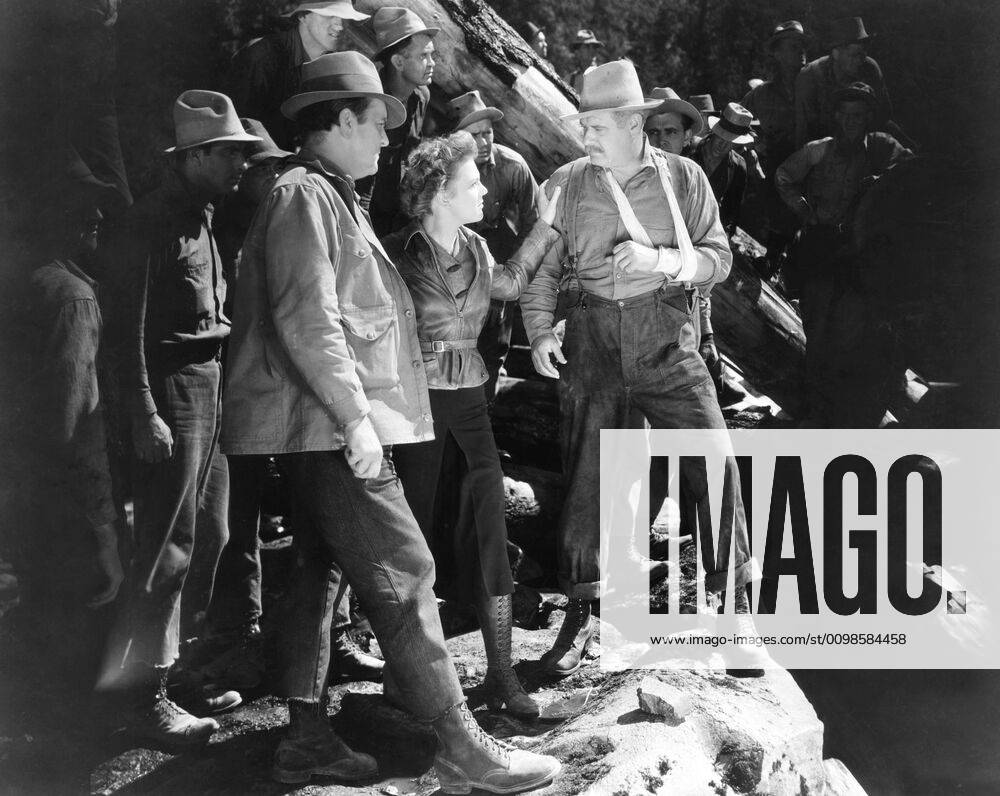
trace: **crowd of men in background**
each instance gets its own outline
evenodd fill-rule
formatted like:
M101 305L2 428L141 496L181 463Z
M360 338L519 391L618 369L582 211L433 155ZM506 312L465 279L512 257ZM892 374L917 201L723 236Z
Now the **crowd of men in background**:
M337 739L326 718L327 671L354 678L391 677L406 710L433 724L441 744L435 766L443 785L515 792L552 779L558 762L496 743L469 715L444 642L433 594L433 563L396 480L389 450L434 436L424 366L435 354L475 345L485 365L481 383L490 402L512 339L513 303L496 297L470 340L418 340L411 298L382 242L410 222L400 196L409 158L433 130L471 135L483 198L482 219L469 225L500 264L525 256L532 231L548 244L524 270L535 276L519 298L534 365L540 374L559 379L566 503L559 529L559 579L570 600L559 638L542 663L554 678L577 671L595 631L592 604L598 597L598 431L624 425L635 409L653 426L725 428L720 408L741 396L724 378L711 324L711 287L727 276L749 186L755 186L768 254L761 272L799 300L807 339L806 389L812 423L876 425L880 419L830 405L829 374L849 371L857 350L847 347L834 320L848 302L865 303L848 283L850 216L864 188L912 152L895 122L881 70L865 50L870 38L860 17L834 22L828 54L806 64L807 31L794 19L777 25L767 43L774 74L717 111L709 94L682 99L671 87L641 87L630 61L599 63L603 45L591 29L580 29L571 46L578 58L566 81L577 91L586 157L555 172L543 194L523 156L493 139L504 112L474 90L450 100L451 119L429 119L438 30L404 7L382 7L370 20L347 0L298 4L290 28L249 43L234 58L225 93L187 90L175 102L170 179L123 211L129 197L97 177L71 148L51 193L60 226L32 279L41 367L34 384L41 414L36 497L40 527L25 562L25 606L56 613L79 634L80 594L94 607L112 602L125 582L100 686L120 700L121 723L138 739L176 749L204 743L219 726L210 715L235 707L263 678L260 536L262 495L276 459L295 496L303 544L281 692L290 698L291 727L275 758L275 777L287 783L325 775L353 781L375 776L376 762ZM745 614L750 562L736 478L728 479L736 552L736 610ZM351 588L378 638L385 662L359 649L351 637ZM131 444L131 467L121 468L108 455L107 404L114 403ZM375 54L334 53L343 25L365 22L375 29ZM122 468L131 472L135 547L121 560L122 488L112 486ZM616 336L627 322L648 350L628 352ZM100 238L101 212L121 215L111 240ZM726 578L706 559L706 588L719 592ZM532 25L528 42L545 58L545 32ZM177 657L191 637L185 670L198 676L178 678ZM106 355L113 354L115 380L107 380ZM565 338L554 328L568 314ZM540 216L553 201L552 224ZM749 657L732 668L755 668Z

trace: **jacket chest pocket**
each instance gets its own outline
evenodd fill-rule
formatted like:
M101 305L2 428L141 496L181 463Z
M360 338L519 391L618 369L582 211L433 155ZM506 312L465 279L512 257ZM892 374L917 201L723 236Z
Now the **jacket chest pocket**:
M400 335L393 304L371 307L341 306L341 324L345 332L345 338L351 355L355 362L359 378L366 390L373 388L389 389L399 384L398 359Z
M346 303L354 307L367 308L392 307L393 299L385 283L371 245L360 234L344 236L337 271L337 291Z

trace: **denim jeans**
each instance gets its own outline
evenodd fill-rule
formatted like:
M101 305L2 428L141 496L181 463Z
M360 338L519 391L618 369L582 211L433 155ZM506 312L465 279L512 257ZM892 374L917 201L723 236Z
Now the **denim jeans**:
M410 713L429 721L465 699L444 639L433 588L435 563L405 498L390 457L385 456L378 476L362 480L353 474L342 450L283 454L276 457L291 486L301 565L292 596L294 621L289 623L284 649L287 658L283 679L283 693L290 698L318 702L323 694L330 661L330 623L334 597L329 588L330 567L337 564L355 591Z
M158 414L170 428L174 440L171 458L155 464L136 462L134 472L134 509L136 548L129 608L129 640L124 659L154 666L170 666L178 656L182 603L186 616L204 615L210 601L218 558L227 540L227 513L229 482L227 463L217 444L221 413L220 395L221 367L216 358L205 362L184 365L160 375L151 368L150 379Z
M224 634L259 621L262 614L260 540L259 533L261 501L266 483L269 457L262 455L233 455L228 457L230 479L229 540L222 552L218 566L208 620L213 634ZM349 599L345 593L333 620L333 628L339 630L350 626ZM330 577L331 600L339 589L340 577L339 569L333 568Z
M558 577L569 598L598 599L603 584L600 560L600 429L629 428L632 409L639 411L653 428L725 429L711 376L697 350L696 335L687 298L680 286L669 286L625 300L608 300L584 292L578 306L569 312L562 349L567 361L560 374L561 446L567 493L558 529ZM706 590L723 590L728 566L734 567L736 586L751 580L749 541L735 461L727 461L722 516L733 520L720 529L719 547L726 552L735 541L735 562L723 553L721 568L709 554L715 546L707 543L711 529L702 524L702 557L706 572ZM688 466L681 475L684 487L700 506L709 494L705 470Z

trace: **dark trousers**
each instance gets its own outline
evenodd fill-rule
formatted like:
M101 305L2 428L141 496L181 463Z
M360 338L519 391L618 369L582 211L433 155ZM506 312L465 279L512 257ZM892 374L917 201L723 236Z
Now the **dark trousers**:
M484 387L487 402L491 404L495 398L499 373L504 364L510 349L513 324L513 304L496 300L491 300L484 324L478 338L477 347L486 365L488 380Z
M472 387L453 390L429 390L434 426L434 441L394 446L393 459L408 502L434 556L438 577L436 592L468 603L482 595L503 595L513 593L514 587L507 551L503 475L482 388ZM456 442L465 466L452 468L451 472L464 473L458 499L460 505L436 513L435 506L449 437Z
M230 479L229 540L220 556L208 619L212 633L223 634L257 622L262 614L261 582L262 578L259 529L261 514L260 507L267 479L269 457L262 455L228 456ZM349 599L345 593L334 616L334 630L350 626ZM335 596L340 583L340 571L334 567L331 571L329 588Z
M189 364L163 374L149 376L158 413L172 431L174 446L170 459L154 464L136 462L134 470L134 514L137 551L132 575L129 614L129 640L124 659L161 667L172 664L178 655L181 627L182 593L184 614L193 617L203 616L211 600L215 571L221 551L226 542L229 481L226 459L219 451L217 441L221 415L221 363L214 359L203 363Z
M696 334L686 296L679 287L668 287L618 302L586 294L568 316L563 350L567 363L560 372L561 446L567 493L559 525L558 576L565 593L572 598L597 599L603 583L600 556L600 429L628 428L630 412L636 408L654 428L726 429L709 372L697 351ZM734 568L736 586L749 582L751 573L748 535L735 461L727 460L719 545L723 552L719 561L712 557L711 528L701 523L702 554L708 592L723 590L729 566ZM699 507L706 505L709 484L704 469L689 467L682 475L682 483ZM735 561L724 552L734 548Z
M343 451L280 454L277 462L291 485L300 563L293 593L293 619L287 627L283 689L286 697L316 702L323 696L330 662L330 624L334 598L328 586L331 567L337 565L353 587L409 710L418 718L431 720L465 699L444 638L433 589L434 561L408 505L389 456L384 457L378 477L362 480L352 473Z

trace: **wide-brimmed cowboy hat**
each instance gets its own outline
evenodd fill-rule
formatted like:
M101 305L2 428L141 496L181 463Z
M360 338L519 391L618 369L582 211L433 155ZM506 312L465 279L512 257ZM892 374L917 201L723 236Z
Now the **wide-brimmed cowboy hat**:
M387 111L386 127L390 129L400 126L406 119L406 109L399 100L385 93L377 70L373 62L358 51L346 51L323 55L302 65L300 91L281 104L280 111L286 117L293 120L302 109L318 102L355 97L367 97L383 100Z
M247 158L248 164L253 166L272 158L284 158L290 156L294 153L281 149L277 146L264 126L259 120L241 117L240 120L246 132L259 138L258 142L249 145L250 153Z
M790 38L794 38L803 41L807 38L803 25L797 20L788 20L776 26L768 40L767 45L768 49L772 48L780 41Z
M708 121L710 133L736 145L741 145L753 143L755 139L751 132L751 128L754 118L750 111L738 103L732 102L726 105L720 117L713 117Z
M701 133L704 127L704 122L700 113L693 105L681 99L675 91L668 87L657 87L652 89L647 98L648 101L660 101L661 105L654 110L650 115L656 115L664 113L676 113L689 119L692 123L690 129L693 136Z
M361 12L354 8L351 0L327 0L327 2L310 2L300 3L293 9L281 16L291 17L301 12L309 12L328 17L336 17L348 20L361 21L369 19L370 15Z
M376 54L372 57L376 60L388 49L408 38L418 34L425 35L432 38L440 32L439 28L427 27L420 17L412 11L403 7L386 6L377 10L372 19L376 40Z
M835 103L847 101L864 101L873 107L877 105L877 99L873 90L868 84L859 81L835 90L832 94L832 98Z
M579 29L574 40L569 45L571 49L575 49L581 46L588 45L594 45L599 47L603 47L604 43L596 38L592 30L588 29Z
M453 99L449 103L458 122L455 126L455 130L459 130L484 119L492 121L498 121L504 117L503 111L491 106L487 106L482 99L478 90L474 90Z
M167 148L164 152L169 153L207 144L226 142L240 142L249 143L260 141L258 137L247 133L244 129L229 97L218 92L202 90L189 90L181 94L174 103L173 112L175 131L175 145Z
M616 60L594 67L585 72L582 79L581 99L578 112L562 116L564 120L575 119L596 111L623 111L648 112L662 104L662 100L645 100L634 64L630 61Z
M719 112L715 108L713 99L710 94L701 94L697 95L691 95L688 100L690 104L696 108L700 113L706 116L718 116Z
M845 17L834 20L831 24L828 38L830 48L856 43L866 43L875 37L868 34L861 17Z

